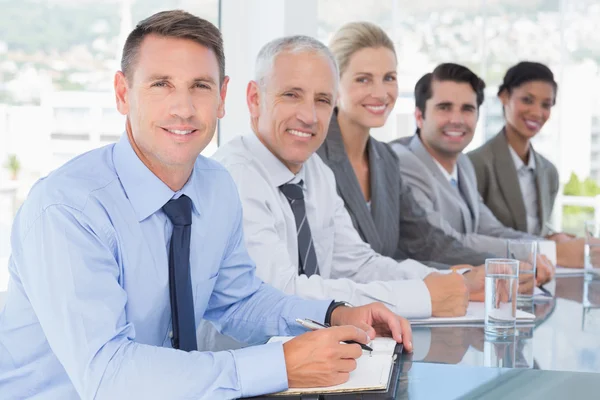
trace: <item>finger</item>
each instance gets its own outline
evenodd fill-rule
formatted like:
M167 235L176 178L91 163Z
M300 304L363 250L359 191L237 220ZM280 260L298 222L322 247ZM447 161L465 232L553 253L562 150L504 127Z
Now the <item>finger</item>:
M369 337L369 341L373 339L377 336L376 329L372 326L366 323L362 322L359 322L354 325L366 332L368 337Z
M412 337L412 329L410 323L407 319L400 317L399 316L399 321L401 326L402 336L402 341L404 345L404 347L408 352L412 352L413 350Z
M336 348L336 355L338 359L356 359L362 356L363 352L362 348L358 344L352 343L340 343Z
M398 316L392 312L385 306L381 306L374 309L372 314L374 321L386 324L392 334L392 336L397 343L402 343L402 327Z
M354 359L341 359L336 362L334 366L337 372L345 373L349 373L355 370L357 366L357 361Z
M328 332L332 339L338 342L347 341L353 340L360 343L365 344L369 342L369 338L366 332L362 329L358 327L350 325L343 326L338 326L326 329Z

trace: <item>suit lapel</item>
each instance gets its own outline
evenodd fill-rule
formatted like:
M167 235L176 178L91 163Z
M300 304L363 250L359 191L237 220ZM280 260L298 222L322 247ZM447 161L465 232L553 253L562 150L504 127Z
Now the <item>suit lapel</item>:
M516 169L508 147L509 146L503 129L493 140L492 144L492 148L494 155L494 170L497 178L501 193L513 217L514 226L521 231L527 232L527 220L526 211Z
M383 145L379 144L371 137L368 142L369 158L369 165L371 184L371 213L378 238L383 246L391 244L393 247L392 251L395 251L398 243L398 226L400 219L400 183L398 165L395 158L392 160L379 153L378 147ZM385 234L385 239L380 236ZM394 234L394 238L389 236Z
M409 145L409 147L418 158L423 162L433 175L437 181L440 187L440 190L443 190L451 196L453 196L460 206L463 223L467 232L471 232L473 229L473 213L469 208L469 206L459 192L453 187L442 173L431 155L423 145L418 135L414 135ZM459 186L463 180L460 177L460 168L458 169L459 177Z
M463 211L463 218L467 227L471 227L466 231L475 232L478 222L477 220L478 216L475 211L478 204L479 195L476 189L476 183L470 182L468 177L464 171L465 167L460 164L464 164L462 159L463 155L461 153L457 161L458 184L461 195L467 206L469 212L468 217Z
M538 206L538 216L541 229L544 232L544 226L547 222L545 219L551 208L550 199L547 194L550 193L548 178L544 170L544 164L540 156L531 147L530 150L535 158L535 171Z
M338 190L345 203L346 207L350 210L352 215L354 215L358 230L364 241L368 242L375 251L380 252L383 246L383 244L364 197L358 181L346 153L335 113L331 120L325 144L327 157L330 160L329 165L336 177ZM373 170L370 171L372 181L371 186L372 189L377 186L373 183ZM372 192L372 207L374 197Z

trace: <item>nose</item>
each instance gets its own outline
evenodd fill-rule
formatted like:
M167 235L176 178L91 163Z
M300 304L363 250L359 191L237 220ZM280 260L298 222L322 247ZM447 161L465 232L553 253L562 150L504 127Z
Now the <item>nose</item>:
M464 122L464 117L461 111L462 110L456 109L451 113L450 118L450 122L453 124L463 124Z
M384 103L387 96L387 90L385 86L382 82L378 82L380 83L376 83L373 85L372 94L370 95L376 99Z
M170 111L171 115L187 120L193 117L195 113L195 108L192 95L189 90L178 90L176 93L172 94L173 100Z
M299 105L297 111L297 117L301 122L307 126L312 126L317 123L317 118L316 105L314 100L306 100Z

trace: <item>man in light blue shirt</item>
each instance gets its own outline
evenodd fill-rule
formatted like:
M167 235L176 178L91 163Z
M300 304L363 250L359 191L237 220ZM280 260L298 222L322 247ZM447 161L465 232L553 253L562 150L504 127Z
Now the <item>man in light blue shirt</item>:
M216 399L258 395L296 387L332 385L346 381L362 352L359 346L339 344L345 339L365 343L377 334L387 333L410 346L410 326L379 303L351 309L330 301L305 300L285 295L256 278L255 267L244 247L241 206L234 183L223 167L198 155L211 140L218 118L222 117L228 79L225 75L221 34L212 24L182 11L158 13L140 23L127 39L123 53L122 70L115 77L116 106L127 118L126 133L118 143L81 155L37 183L19 212L13 226L9 288L5 308L0 315L0 398L37 399L156 399L201 398ZM227 352L199 352L185 327L192 327L192 335L202 319L210 320L221 332L247 343L265 343L269 336L302 334L295 318L309 318L341 326L302 335L284 344L270 344ZM176 214L169 206L184 204L185 213ZM384 331L375 332L374 326L385 326Z

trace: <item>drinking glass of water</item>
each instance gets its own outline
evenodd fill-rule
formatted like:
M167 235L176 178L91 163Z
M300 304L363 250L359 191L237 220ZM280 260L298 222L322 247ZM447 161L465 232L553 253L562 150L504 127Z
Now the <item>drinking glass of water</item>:
M585 222L584 230L585 236L584 261L585 280L596 280L600 279L600 221L591 220Z
M518 273L518 281L519 283L517 295L517 306L521 307L530 308L533 306L533 298L535 285L537 250L538 241L524 240L509 240L507 246L507 258L517 260L520 262ZM531 312L529 309L525 311Z
M486 270L485 283L485 314L484 329L486 334L494 336L511 336L515 335L516 327L516 304L518 285L519 261L512 259L486 259L485 266Z

